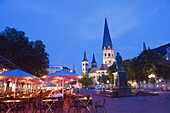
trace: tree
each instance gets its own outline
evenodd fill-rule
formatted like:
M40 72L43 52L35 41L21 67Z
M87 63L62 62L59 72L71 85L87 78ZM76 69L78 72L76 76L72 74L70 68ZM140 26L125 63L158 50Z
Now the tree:
M42 41L38 40L34 42L32 40L30 43L28 37L25 36L25 32L17 30L14 28L12 28L6 27L5 30L0 33L0 55L1 55L7 59L14 63L22 69L28 72L37 76L40 76L44 74L48 74L47 73L46 67L47 69L49 65L49 61L47 52L45 50L45 46Z
M110 80L110 81L113 85L114 81L114 77L113 73L117 71L116 69L116 65L115 62L112 66L108 67L107 72L108 72L108 76Z
M144 80L148 81L149 77L148 79L148 75L155 73L155 70L159 63L160 62L163 60L162 56L158 54L151 50L146 50L142 52L137 58L136 62L138 62L137 64L140 68L143 79Z
M103 76L99 76L98 80L100 84L102 83L106 84L108 79L109 80L110 80L108 76L106 75L101 75Z
M83 78L80 80L78 81L86 88L89 86L87 85L92 85L93 83L93 78L89 77L89 75L90 74L87 73L83 74Z
M170 78L170 62L169 62L165 60L161 60L163 61L159 63L155 70L155 75L156 73L157 77L162 78L166 81L167 84L167 82Z
M130 59L123 61L123 65L124 69L127 74L127 80L132 81L132 82L136 80L135 75L135 58L131 59Z

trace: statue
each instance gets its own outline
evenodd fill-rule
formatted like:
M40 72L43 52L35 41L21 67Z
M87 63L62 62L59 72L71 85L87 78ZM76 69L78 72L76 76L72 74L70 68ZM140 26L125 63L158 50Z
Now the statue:
M122 58L120 54L119 53L118 51L115 59L116 59L116 66L118 71L122 71Z

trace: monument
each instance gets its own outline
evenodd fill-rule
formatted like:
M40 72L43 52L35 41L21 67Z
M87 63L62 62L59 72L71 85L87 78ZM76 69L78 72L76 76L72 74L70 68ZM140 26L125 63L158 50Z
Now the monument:
M128 88L127 79L126 73L123 69L122 57L117 51L117 54L115 58L116 60L116 66L117 72L114 73L115 77L115 87L112 89L117 92L118 92L119 96L125 96L131 94L131 91L129 87Z

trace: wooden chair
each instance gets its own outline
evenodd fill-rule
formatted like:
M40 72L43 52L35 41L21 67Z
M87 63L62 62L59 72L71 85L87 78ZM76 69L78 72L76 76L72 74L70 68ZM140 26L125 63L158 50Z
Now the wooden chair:
M98 108L100 108L104 110L104 113L107 113L105 106L105 102L106 100L104 98L103 100L99 100L95 102L95 113L97 113Z
M52 107L52 111L55 113L58 113L58 111L62 113L63 111L64 100L61 100L57 101L53 103L51 109Z
M5 113L6 112L6 108L7 108L6 104L2 102L0 102L0 113Z

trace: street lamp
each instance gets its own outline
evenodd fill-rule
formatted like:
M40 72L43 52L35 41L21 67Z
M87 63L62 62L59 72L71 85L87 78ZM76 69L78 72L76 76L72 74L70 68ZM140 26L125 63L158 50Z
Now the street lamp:
M153 86L153 94L154 92L154 88L155 78L155 74L151 74L147 77L150 79Z
M109 90L109 80L106 81L107 85L107 86Z

